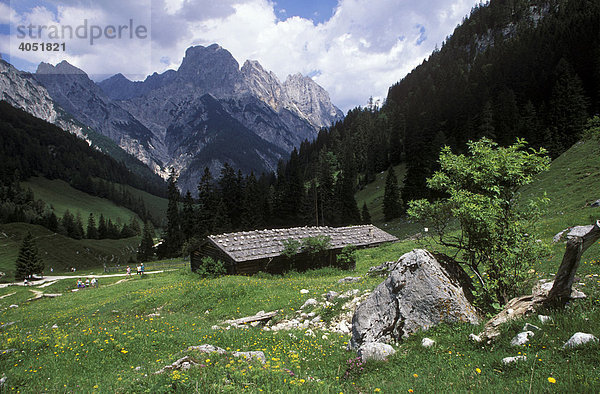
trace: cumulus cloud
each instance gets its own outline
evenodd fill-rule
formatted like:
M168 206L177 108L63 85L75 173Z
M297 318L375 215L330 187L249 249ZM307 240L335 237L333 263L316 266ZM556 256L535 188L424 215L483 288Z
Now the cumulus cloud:
M229 50L241 64L247 59L258 60L265 68L273 71L283 81L288 74L299 72L310 75L330 93L333 101L344 110L366 103L369 96L385 97L389 86L399 80L418 64L451 33L454 28L479 0L433 0L417 2L409 0L339 0L333 16L325 22L316 24L310 20L294 16L283 19L271 0L130 0L112 0L83 4L80 0L56 0L57 14L42 7L18 16L23 21L75 23L93 10L94 20L105 24L114 20L133 18L142 22L147 21L151 31L151 43L140 40L105 40L93 48L80 42L67 53L38 55L37 61L59 61L64 58L91 74L112 74L120 72L138 80L155 71L161 72L179 65L188 46L217 43Z

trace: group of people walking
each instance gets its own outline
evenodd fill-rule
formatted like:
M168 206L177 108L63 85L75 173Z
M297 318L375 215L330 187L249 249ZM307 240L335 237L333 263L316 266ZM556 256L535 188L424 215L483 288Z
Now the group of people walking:
M137 265L136 270L138 275L143 275L145 271L145 268L144 263L140 263L142 264ZM128 265L126 270L127 276L131 276L131 267L129 266Z
M97 288L98 286L98 281L95 277L90 280L88 277L84 282L80 277L77 282L77 289L91 287Z

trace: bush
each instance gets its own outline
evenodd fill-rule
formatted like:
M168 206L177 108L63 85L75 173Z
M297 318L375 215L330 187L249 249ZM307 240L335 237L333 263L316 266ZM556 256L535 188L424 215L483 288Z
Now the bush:
M521 140L509 147L500 147L491 140L484 138L480 141L468 143L469 155L456 155L447 147L442 149L439 160L440 170L427 180L428 187L448 196L432 203L426 200L410 201L408 213L411 217L432 228L432 239L443 246L455 249L459 258L470 268L476 279L477 297L479 306L489 310L493 305L503 303L517 295L530 267L545 251L543 243L538 243L532 233L535 228L535 222L541 215L543 206L549 201L546 197L519 205L519 188L531 182L535 175L547 169L550 161L545 150L525 150L526 142ZM457 221L460 229L457 233L450 230L453 220Z
M226 274L227 272L225 265L222 261L213 259L209 257L205 257L201 259L201 262L196 271L196 273L202 277L207 278L215 278Z
M356 267L356 246L352 245L346 245L337 256L336 259L339 267L346 270L354 270Z

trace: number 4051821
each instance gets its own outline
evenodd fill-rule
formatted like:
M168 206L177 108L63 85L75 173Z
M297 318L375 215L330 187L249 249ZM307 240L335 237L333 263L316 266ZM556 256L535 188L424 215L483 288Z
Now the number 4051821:
M21 42L18 48L19 50L28 52L32 51L36 52L37 51L48 51L46 52L55 51L66 51L66 43L37 43Z

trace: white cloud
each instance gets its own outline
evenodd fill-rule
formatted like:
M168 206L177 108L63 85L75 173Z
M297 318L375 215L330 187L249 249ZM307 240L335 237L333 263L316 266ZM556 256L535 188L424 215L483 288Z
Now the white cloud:
M369 96L386 96L388 87L402 78L450 34L454 28L479 0L433 0L417 2L409 0L340 0L333 16L327 21L316 25L311 21L296 16L280 21L271 0L153 0L152 7L145 7L151 0L108 0L94 3L101 10L93 12L100 23L109 23L113 20L115 11L127 7L125 11L118 11L122 17L145 21L151 19L152 43L150 50L144 42L123 40L105 41L91 48L80 43L65 58L91 74L120 72L138 79L149 73L178 67L187 48L192 45L206 45L217 43L229 50L241 64L247 59L258 60L265 68L274 71L282 81L289 74L298 72L313 75L315 80L329 91L333 101L344 110L366 103ZM91 11L76 0L60 1L59 13L56 17L44 9L38 9L28 18L38 21L56 19L73 23ZM59 61L66 56L62 53L49 58L46 54L35 61Z

